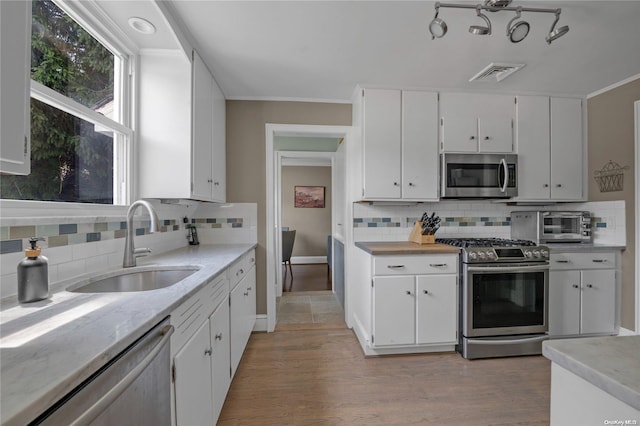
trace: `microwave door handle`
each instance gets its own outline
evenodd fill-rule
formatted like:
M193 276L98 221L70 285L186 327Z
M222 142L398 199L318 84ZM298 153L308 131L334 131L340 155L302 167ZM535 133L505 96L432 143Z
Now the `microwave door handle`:
M509 179L509 172L507 164L505 158L500 159L500 165L503 169L503 174L504 180L501 188L501 192L505 193L508 185Z

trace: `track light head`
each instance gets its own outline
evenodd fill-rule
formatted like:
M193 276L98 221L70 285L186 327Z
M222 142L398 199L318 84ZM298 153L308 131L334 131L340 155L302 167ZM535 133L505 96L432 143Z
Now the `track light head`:
M545 38L548 44L564 35L569 32L569 28L567 25L560 27L556 29L556 26L559 20L561 11L559 8L555 15L555 19L553 23L549 33L546 38Z
M469 32L475 35L491 35L491 24L489 20L485 15L481 13L481 5L477 5L476 9L477 16L481 18L486 22L486 26L473 25L469 27Z
M439 10L438 2L436 3L436 13L433 19L429 25L429 30L432 36L432 40L436 38L441 38L446 34L448 29L446 23L442 19L438 18Z
M516 43L520 42L528 35L530 28L529 22L523 21L514 22L519 19L520 19L521 15L522 8L518 7L515 17L508 22L507 27L507 35L511 42Z

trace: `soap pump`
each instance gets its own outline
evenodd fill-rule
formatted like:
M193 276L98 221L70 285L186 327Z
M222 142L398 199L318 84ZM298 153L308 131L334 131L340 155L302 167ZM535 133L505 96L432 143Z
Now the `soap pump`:
M41 255L41 250L37 245L37 241L44 241L44 238L37 238L33 237L28 240L31 247L25 250L26 257L19 263L17 268L18 290L18 302L25 303L39 301L48 297L48 265L47 258Z

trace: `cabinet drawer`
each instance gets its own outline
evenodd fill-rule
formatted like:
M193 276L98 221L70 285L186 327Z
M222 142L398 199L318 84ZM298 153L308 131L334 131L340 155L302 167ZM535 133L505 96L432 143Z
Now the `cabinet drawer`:
M457 265L458 255L412 255L410 256L375 256L373 262L373 274L377 276L382 275L407 275L430 274L446 274L457 273Z
M552 252L550 255L550 270L593 269L610 269L616 267L616 254L612 252L586 253L556 253Z
M242 279L246 274L255 264L255 250L251 250L234 263L231 266L228 270L228 274L229 282L230 289L234 289L235 287Z

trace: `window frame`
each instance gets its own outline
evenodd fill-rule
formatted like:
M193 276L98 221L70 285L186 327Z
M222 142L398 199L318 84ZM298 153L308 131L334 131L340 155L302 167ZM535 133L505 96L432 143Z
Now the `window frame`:
M114 99L118 101L115 107L113 120L38 82L30 79L30 97L93 124L113 131L113 204L29 200L2 199L2 216L15 217L30 209L50 209L63 210L67 207L72 217L83 211L118 210L129 204L134 195L134 175L132 168L135 159L136 133L133 126L136 101L134 94L135 83L134 79L137 62L136 49L112 20L106 15L95 1L91 0L83 2L64 0L50 0L114 55Z

